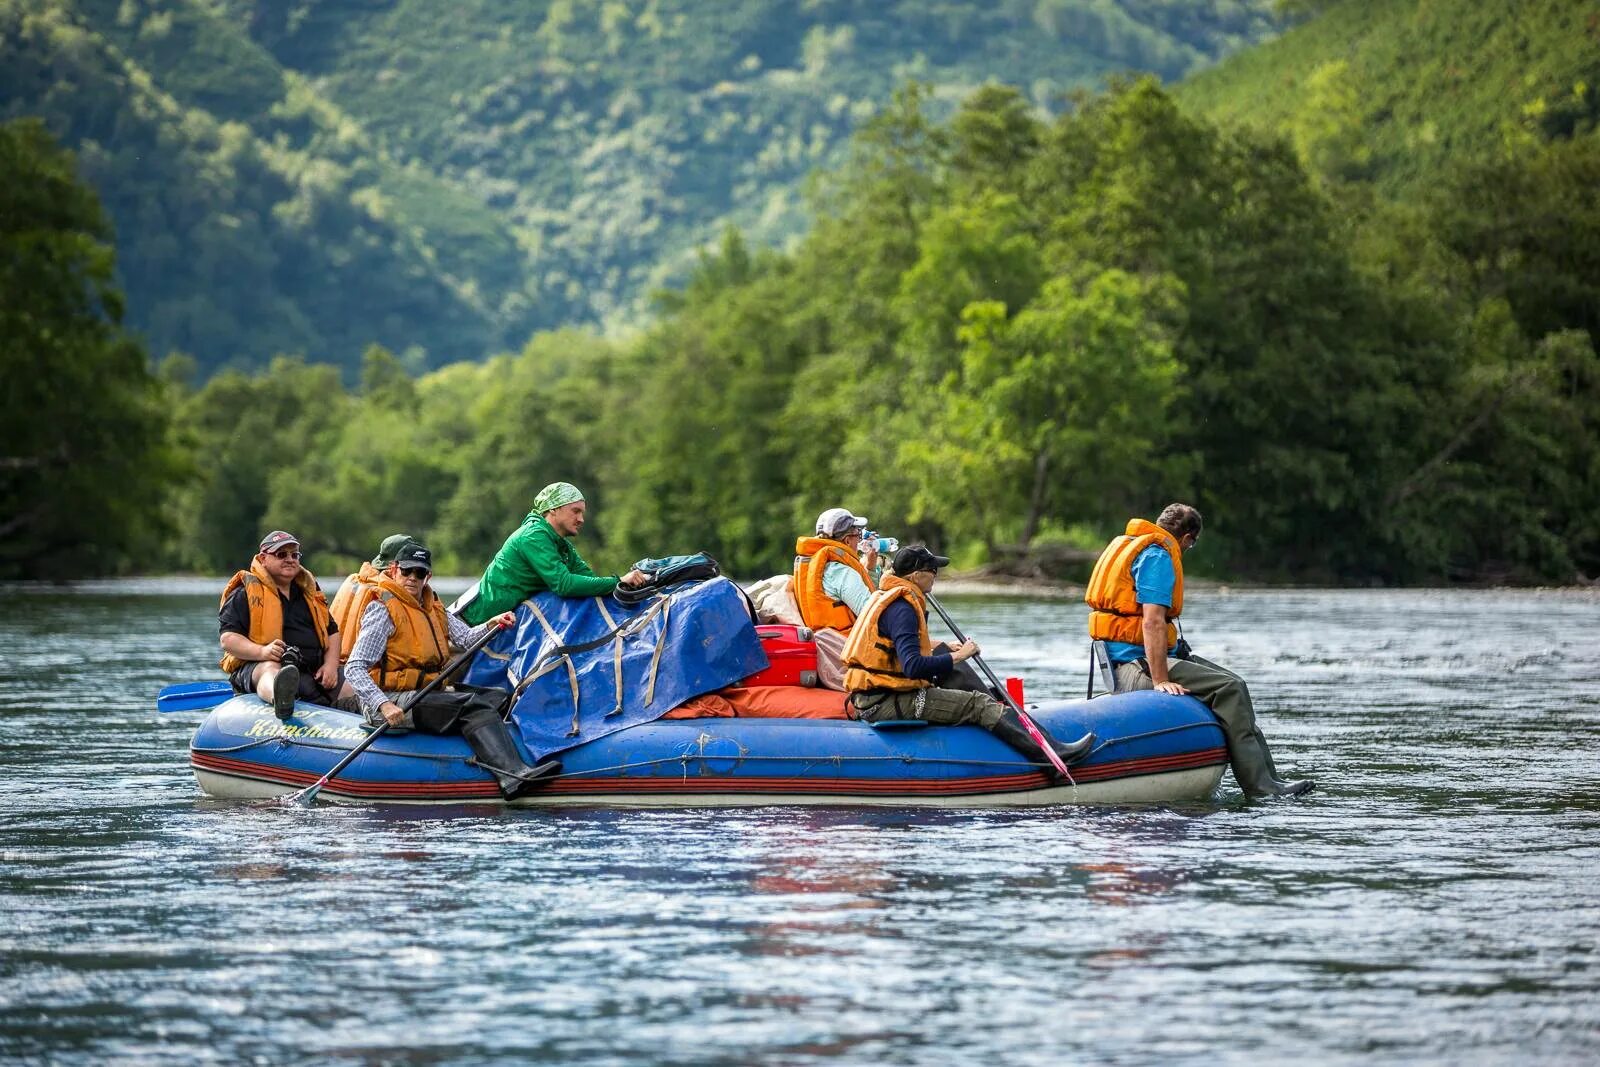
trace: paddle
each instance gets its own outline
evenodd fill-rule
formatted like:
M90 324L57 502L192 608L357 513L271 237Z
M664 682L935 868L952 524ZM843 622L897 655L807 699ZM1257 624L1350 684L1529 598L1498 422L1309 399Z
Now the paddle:
M157 709L161 713L208 710L236 695L229 681L200 681L166 686L158 692Z
M304 807L312 807L320 790L348 766L391 727L387 719L359 743L315 783L289 798L295 803ZM501 627L494 627L489 629L460 654L447 664L435 678L421 689L414 692L401 710L408 711L419 701L434 690L458 670L496 635Z
M1070 776L1065 764L1035 723L1012 697L980 655L974 655L971 660L983 673L993 688L1004 696L1005 701L1017 714L1022 724L1036 744L1042 749L1055 769L1064 776ZM968 640L938 601L929 593L926 598L956 639L963 644Z

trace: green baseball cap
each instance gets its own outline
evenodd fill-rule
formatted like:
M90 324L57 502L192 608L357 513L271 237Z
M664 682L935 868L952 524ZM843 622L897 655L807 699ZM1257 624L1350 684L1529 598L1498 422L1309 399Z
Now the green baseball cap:
M413 539L408 534L398 533L388 536L383 540L377 553L371 561L373 567L384 568L395 562L400 550Z

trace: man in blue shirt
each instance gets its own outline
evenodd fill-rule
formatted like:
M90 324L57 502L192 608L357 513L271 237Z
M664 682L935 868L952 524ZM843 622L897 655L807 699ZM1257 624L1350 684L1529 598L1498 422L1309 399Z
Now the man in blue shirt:
M1129 521L1124 535L1111 541L1097 562L1084 598L1092 609L1089 622L1090 637L1105 641L1110 661L1115 665L1117 690L1153 689L1175 695L1193 695L1207 705L1223 725L1234 777L1248 796L1300 796L1314 788L1312 780L1280 780L1264 736L1257 725L1250 694L1244 680L1226 668L1193 654L1174 623L1183 610L1183 553L1196 545L1203 525L1199 511L1187 504L1169 504L1153 524L1139 518Z

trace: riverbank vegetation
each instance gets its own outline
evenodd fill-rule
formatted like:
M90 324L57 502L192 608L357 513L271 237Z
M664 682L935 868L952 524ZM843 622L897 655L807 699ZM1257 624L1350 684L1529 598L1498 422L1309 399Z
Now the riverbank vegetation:
M813 228L788 252L757 248L730 227L683 286L659 293L652 326L617 340L575 331L536 334L520 351L415 376L391 350L367 348L358 385L346 387L336 369L282 356L261 372L227 371L198 383L192 359L168 358L151 384L170 414L169 431L143 438L167 492L140 491L149 529L172 528L154 555L106 524L100 541L123 567L223 571L237 566L266 527L286 526L306 540L314 570L339 571L399 528L428 536L445 570L478 571L545 481L571 479L591 494L584 553L601 565L703 548L741 576L786 570L794 539L826 505L847 505L903 539L924 538L971 564L1064 544L1086 547L1172 499L1193 500L1209 517L1196 569L1258 578L1349 582L1572 581L1600 574L1600 374L1599 149L1584 52L1545 66L1527 59L1527 39L1450 39L1518 72L1498 103L1500 119L1427 162L1426 177L1396 177L1393 89L1405 75L1312 62L1295 37L1361 5L1344 4L1260 52L1234 84L1165 90L1152 79L1124 79L1050 117L1014 89L988 84L936 119L923 86L911 81L853 139L848 160L816 177ZM1244 123L1223 104L1280 82L1290 103ZM1567 5L1534 6L1524 35L1595 32L1564 21ZM45 564L10 556L11 573ZM1295 71L1268 62L1280 47ZM1394 0L1395 17L1423 9Z

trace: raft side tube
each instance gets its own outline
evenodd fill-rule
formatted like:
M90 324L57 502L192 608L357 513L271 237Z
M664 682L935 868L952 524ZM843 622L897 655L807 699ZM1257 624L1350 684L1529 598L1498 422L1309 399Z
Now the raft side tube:
M965 806L1167 802L1202 799L1216 788L1227 760L1221 726L1194 698L1140 691L1085 701L1053 701L1030 709L1043 727L1069 740L1092 728L1098 737L1093 753L1071 769L1075 784L1051 785L1043 770L976 726L878 730L857 721L718 718L652 721L562 752L564 771L550 786L518 803L537 805L566 803L686 806L860 804ZM314 782L368 733L360 716L302 703L288 722L279 722L265 702L248 694L226 702L201 724L191 744L191 762L203 789L214 796L251 799L297 790ZM502 802L491 776L471 762L471 751L461 737L388 733L322 792L332 799L391 803Z

